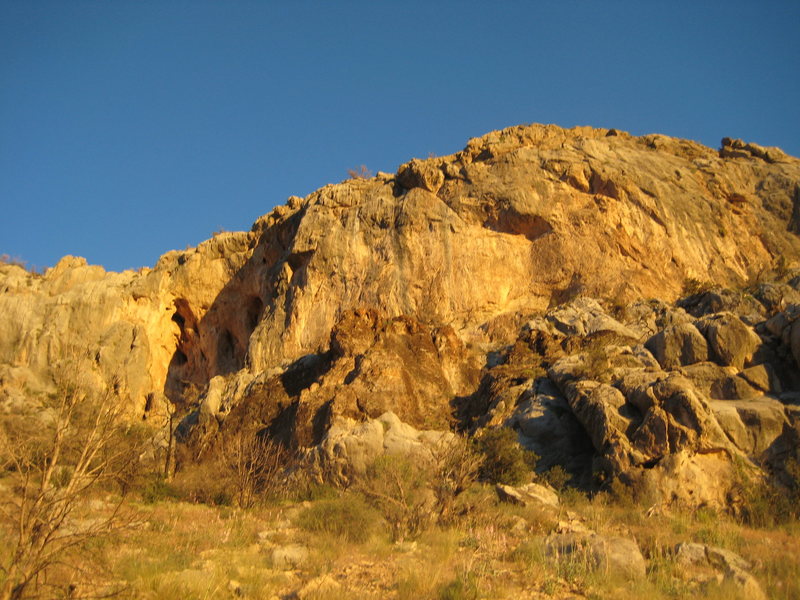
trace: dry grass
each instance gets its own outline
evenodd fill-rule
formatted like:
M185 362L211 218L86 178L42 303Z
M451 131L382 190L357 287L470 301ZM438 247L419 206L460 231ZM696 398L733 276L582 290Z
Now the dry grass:
M413 540L393 542L391 526L354 491L301 503L273 501L249 510L187 502L168 497L130 506L142 526L117 536L103 547L109 571L134 599L225 598L238 594L246 598L300 597L390 599L556 598L579 594L588 598L736 598L735 591L715 583L702 585L684 579L684 569L675 563L672 549L679 542L698 541L735 551L754 564L754 573L769 597L784 600L800 597L800 527L796 523L763 530L741 525L729 517L705 510L646 516L644 508L601 494L591 500L579 494L565 494L562 508L524 507L498 503L491 487L475 484L460 495L451 520L424 528ZM556 562L544 552L544 538L567 520L578 519L601 534L620 535L637 540L648 563L647 578L634 582L601 573L579 556ZM307 549L307 557L297 566L278 566L273 559L274 549L296 544ZM359 526L370 533L362 536Z

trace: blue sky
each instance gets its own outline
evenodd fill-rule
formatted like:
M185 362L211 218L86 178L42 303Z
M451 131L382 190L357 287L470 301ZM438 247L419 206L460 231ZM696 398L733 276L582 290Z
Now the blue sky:
M56 2L0 0L0 251L39 267L53 265L63 254L76 254L112 270L151 265L166 251L199 243L218 229L241 230L292 194L304 196L325 184L347 178L347 170L364 164L371 170L393 171L409 158L456 152L471 138L502 127L529 122L615 127L636 134L657 132L696 140L716 148L724 135L800 153L800 2L575 2L321 2L60 0Z

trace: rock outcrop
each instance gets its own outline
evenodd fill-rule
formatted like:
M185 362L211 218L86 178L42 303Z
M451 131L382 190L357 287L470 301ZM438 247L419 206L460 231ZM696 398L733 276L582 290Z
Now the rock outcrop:
M793 414L786 403L797 402L800 329L796 279L759 286L751 296L730 291L770 274L783 276L800 264L800 160L773 149L726 138L720 151L660 135L636 137L614 130L533 125L506 129L470 141L461 153L407 162L392 174L328 185L303 199L294 197L256 221L249 233L222 233L192 249L166 253L153 268L114 274L70 256L41 276L12 265L0 265L0 410L22 410L50 388L53 369L68 369L75 358L97 386L110 386L128 402L131 415L159 422L176 407L185 416L178 433L187 444L228 427L261 429L290 445L307 447L322 443L334 422L375 419L390 411L417 429L510 425L519 428L522 441L542 455L541 465L563 464L578 482L607 477L659 479L662 488L684 482L697 496L720 502L720 491L703 490L703 477L723 473L733 456L759 457L792 445ZM679 309L669 304L683 293L709 287L710 281L719 286L684 298Z

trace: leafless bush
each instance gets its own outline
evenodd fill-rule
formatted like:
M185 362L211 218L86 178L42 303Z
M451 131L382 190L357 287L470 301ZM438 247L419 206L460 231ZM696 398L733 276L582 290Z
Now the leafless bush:
M0 565L4 578L0 584L0 600L14 600L31 597L53 597L60 586L73 597L78 597L93 576L88 567L86 553L90 545L128 525L121 509L126 486L122 486L122 494L113 502L103 502L89 515L87 509L92 493L105 485L113 486L128 477L137 452L127 443L119 399L109 391L97 394L76 383L74 372L58 373L57 392L45 402L48 410L44 415L21 417L5 416L0 424L0 463L11 490L0 502L0 524L6 535L5 541L11 548ZM70 572L70 581L66 583L53 576L57 573ZM78 580L84 587L76 587Z
M236 504L243 509L254 506L259 496L271 496L278 490L284 473L291 459L290 453L280 444L259 435L248 434L240 430L222 441L220 457L221 463L226 473L230 478Z
M421 461L421 457L415 457L413 462L410 456L394 455L379 456L368 469L366 476L357 484L357 490L374 506L380 511L390 528L393 541L400 541L418 536L433 522L435 498L428 484L432 471L430 462Z
M470 485L476 481L482 462L482 457L477 454L471 444L460 435L451 440L443 441L434 448L432 454L434 476L431 483L432 490L436 498L440 521L445 522L452 520L456 500Z
M350 178L355 179L368 179L373 176L372 172L363 164L357 169L348 169L348 174Z

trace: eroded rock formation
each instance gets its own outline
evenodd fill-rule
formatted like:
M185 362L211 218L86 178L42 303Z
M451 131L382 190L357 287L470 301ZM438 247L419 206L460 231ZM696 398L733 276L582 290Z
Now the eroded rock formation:
M373 419L390 410L417 429L515 425L548 464L563 464L578 477L587 460L596 472L627 478L680 471L688 476L725 470L732 455L757 456L776 451L776 439L790 449L798 378L789 371L800 364L800 323L796 280L759 288L753 297L729 291L800 267L800 161L777 150L726 138L719 152L692 142L656 135L636 137L614 130L533 125L511 128L471 140L461 153L403 164L396 173L328 185L303 199L294 197L256 221L249 233L222 233L192 249L165 254L153 268L113 274L69 256L41 276L12 265L0 265L0 403L4 410L23 410L50 385L50 372L78 354L89 359L88 375L127 399L132 415L149 418L177 405L186 416L180 430L185 439L212 434L221 427L254 427L298 447L321 443L335 419ZM669 305L683 293L713 282L716 290L684 298L681 310ZM612 318L609 305L625 311L625 318Z

